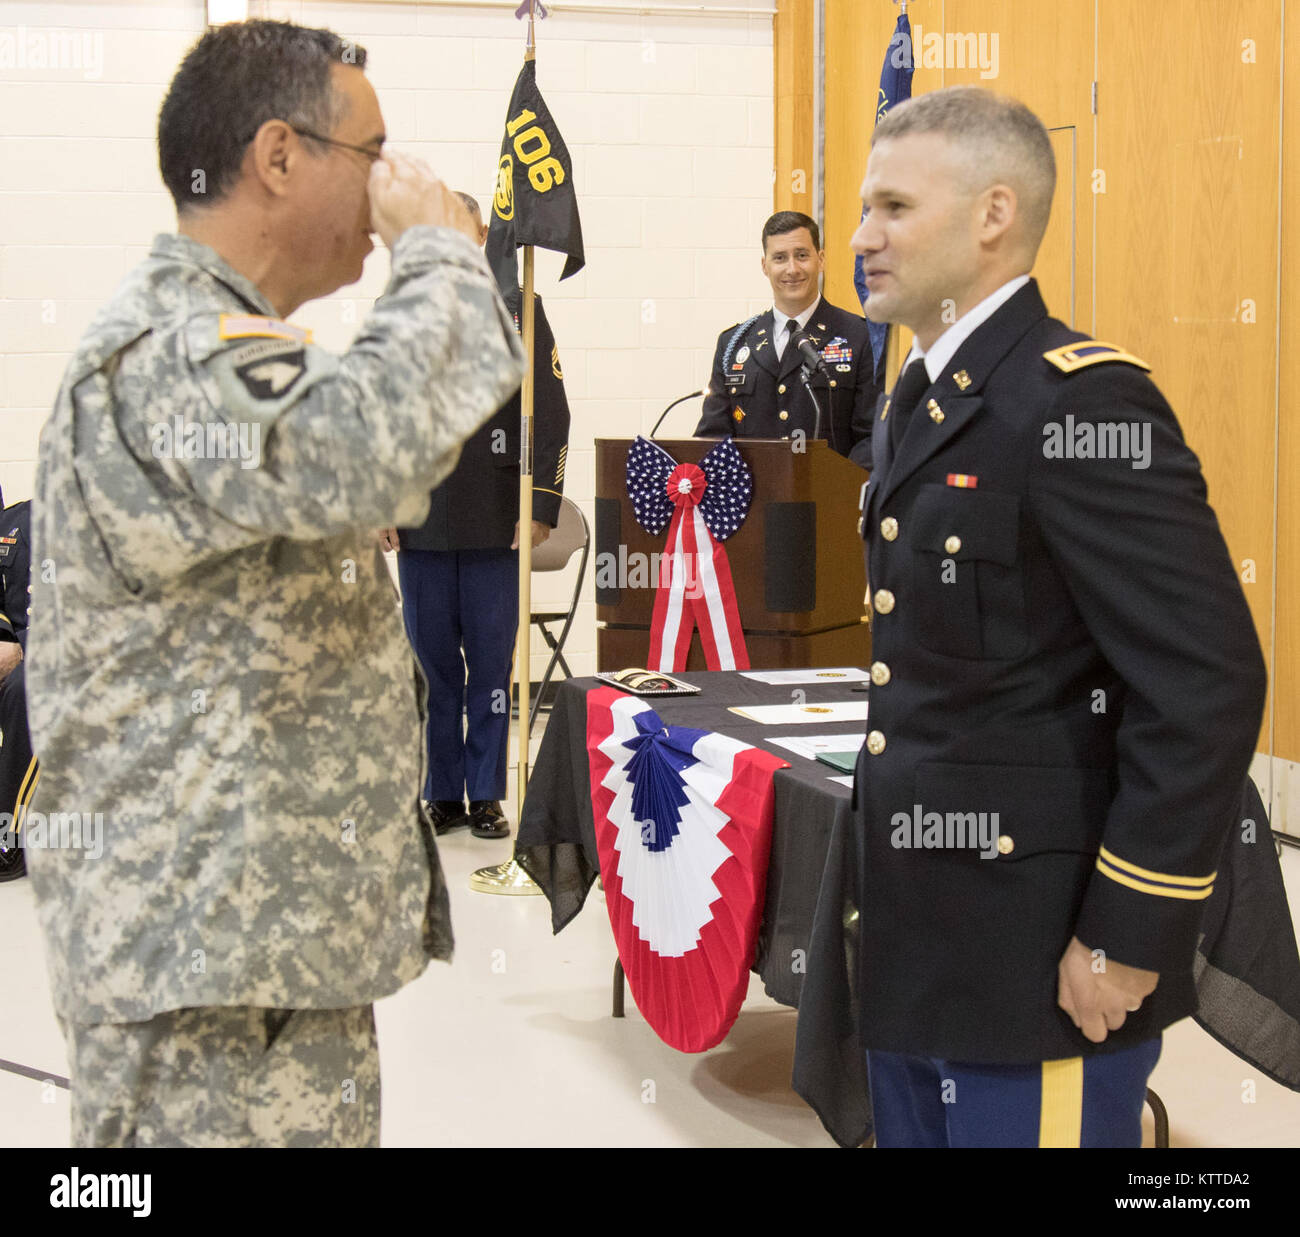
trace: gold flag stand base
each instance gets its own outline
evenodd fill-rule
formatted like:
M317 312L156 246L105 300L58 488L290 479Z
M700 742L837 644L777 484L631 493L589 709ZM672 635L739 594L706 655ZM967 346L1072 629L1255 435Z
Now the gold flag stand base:
M472 891L490 894L520 896L541 895L541 890L512 856L508 862L476 870L470 877L470 887Z

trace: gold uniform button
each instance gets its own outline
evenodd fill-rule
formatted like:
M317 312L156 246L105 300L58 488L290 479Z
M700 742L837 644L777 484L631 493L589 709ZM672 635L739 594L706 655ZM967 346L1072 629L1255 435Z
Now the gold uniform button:
M927 405L930 417L937 424L942 424L946 416L938 404L934 399L930 399Z
M874 598L874 608L878 613L885 614L889 614L895 608L895 595L889 590L881 589L876 592Z
M884 735L878 731L871 731L867 737L866 744L869 752L873 755L879 755L886 749L886 740Z
M961 539L954 535L947 538L944 544L945 550L949 555L954 555L960 552L962 545Z
M779 414L779 418L782 422L787 421L789 416L788 411L781 411Z
M1003 855L1009 855L1014 849L1015 844L1013 838L1007 834L999 836L997 844L999 853Z
M787 388L785 384L781 384L778 389L778 393L782 395L786 393Z
M885 540L892 542L896 540L899 534L899 525L897 520L893 517L886 517L881 524L881 533Z
M837 380L831 380L829 384L832 389L837 387Z
M884 686L890 682L892 675L890 668L884 662L874 662L871 668L871 678L874 685L879 686Z

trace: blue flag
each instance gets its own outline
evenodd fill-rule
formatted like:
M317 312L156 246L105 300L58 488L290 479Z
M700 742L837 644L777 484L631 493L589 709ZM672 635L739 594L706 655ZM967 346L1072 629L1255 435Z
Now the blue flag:
M877 125L892 106L911 97L914 66L912 38L909 20L905 12L900 14L886 54L881 72L875 119ZM883 383L888 325L868 322L868 329L874 356L876 379ZM870 294L865 283L862 256L854 256L854 284L860 301L864 306Z

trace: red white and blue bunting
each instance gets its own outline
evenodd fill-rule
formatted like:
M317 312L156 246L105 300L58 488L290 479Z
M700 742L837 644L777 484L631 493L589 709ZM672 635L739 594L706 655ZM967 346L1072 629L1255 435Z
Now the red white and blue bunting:
M750 666L729 562L723 543L741 527L748 513L752 497L752 475L731 438L723 439L696 464L678 464L662 447L639 435L628 452L626 485L638 523L653 536L669 527L659 575L652 621L648 669L671 673L685 670L693 632L698 625L708 670L748 670Z
M602 687L587 696L587 741L596 837L608 911L622 965L637 1006L661 1039L683 1052L701 1052L723 1041L745 999L763 911L774 808L773 774L789 764L775 755L713 732L665 725L645 701Z

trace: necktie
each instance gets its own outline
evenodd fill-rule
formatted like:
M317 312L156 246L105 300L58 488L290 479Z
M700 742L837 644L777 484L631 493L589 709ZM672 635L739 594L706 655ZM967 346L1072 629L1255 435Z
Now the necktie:
M789 344L790 338L793 333L797 328L797 321L792 318L788 318L785 327L781 334L778 342L779 346L777 357L778 361L783 359L784 353Z
M896 385L890 400L889 414L891 447L896 451L903 438L910 417L919 403L920 399L931 383L923 358L918 358L909 364Z

